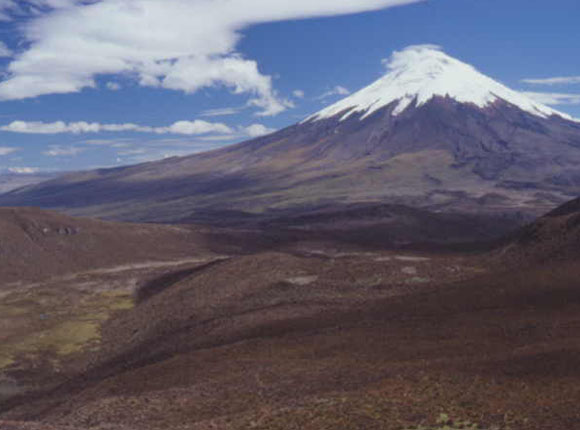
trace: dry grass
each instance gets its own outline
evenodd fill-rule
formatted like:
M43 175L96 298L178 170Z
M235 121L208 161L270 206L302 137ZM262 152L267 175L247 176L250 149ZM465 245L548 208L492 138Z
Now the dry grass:
M0 369L6 369L19 363L34 362L51 357L55 366L67 356L98 347L101 338L100 329L101 324L117 311L128 310L134 306L131 294L124 290L118 291L112 290L94 293L86 292L82 294L67 289L52 288L21 292L17 290L4 299L0 309L0 325L12 325L11 335L3 340L0 346Z

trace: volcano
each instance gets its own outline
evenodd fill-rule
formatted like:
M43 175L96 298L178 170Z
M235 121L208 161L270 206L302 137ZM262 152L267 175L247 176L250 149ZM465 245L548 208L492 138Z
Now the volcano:
M516 214L524 218L539 215L580 194L580 122L508 88L479 72L471 66L451 57L435 46L421 45L394 52L387 64L387 74L369 86L294 125L266 136L210 152L126 167L77 173L14 191L0 197L0 205L35 206L60 210L75 215L87 215L118 220L164 222L174 222L192 218L201 213L292 211L308 208L350 204L396 204L434 212Z

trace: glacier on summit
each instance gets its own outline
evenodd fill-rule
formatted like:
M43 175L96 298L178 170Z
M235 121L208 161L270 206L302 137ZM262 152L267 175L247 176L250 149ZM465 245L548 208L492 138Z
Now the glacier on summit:
M363 119L391 103L397 103L392 112L392 116L397 116L413 105L420 106L437 96L444 97L448 96L458 102L474 104L483 109L498 100L503 100L533 115L545 118L555 115L568 120L575 121L572 117L533 100L524 94L513 90L479 72L473 67L446 54L438 45L414 45L393 53L389 59L384 61L388 70L387 74L372 84L307 118L304 122L322 120L342 114L341 121L356 113L365 113L360 117Z

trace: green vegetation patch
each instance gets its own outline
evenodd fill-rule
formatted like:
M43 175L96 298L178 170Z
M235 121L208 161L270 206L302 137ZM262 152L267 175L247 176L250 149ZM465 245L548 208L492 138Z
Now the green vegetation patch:
M29 309L25 307L14 306L10 305L1 305L0 303L0 318L11 318L26 315L29 311Z
M89 344L98 342L100 339L100 324L96 321L68 321L50 327L45 330L40 331L36 331L24 336L18 341L14 341L0 346L0 369L15 364L18 358L23 358L31 360L35 360L46 354L56 355L60 357L80 352Z
M96 342L100 340L100 326L98 322L84 321L72 321L63 323L47 333L43 333L35 344L36 348L43 350L53 350L58 356L64 356L76 353L81 352L85 346L92 342Z
M107 291L102 293L100 298L103 302L105 308L111 311L129 310L133 308L135 304L132 295L126 293L121 291Z
M2 319L14 334L0 343L0 370L15 365L21 360L36 361L47 357L56 358L55 365L63 358L98 346L101 338L100 330L102 323L110 318L115 312L131 309L134 305L132 296L127 291L107 291L94 294L80 296L71 303L70 296L66 298L61 297L63 291L54 289L40 292L36 295L27 294L26 303L19 297L12 296L9 302L0 303L0 323Z
M0 369L8 367L13 364L14 364L14 360L8 356L3 356L5 355L0 354Z

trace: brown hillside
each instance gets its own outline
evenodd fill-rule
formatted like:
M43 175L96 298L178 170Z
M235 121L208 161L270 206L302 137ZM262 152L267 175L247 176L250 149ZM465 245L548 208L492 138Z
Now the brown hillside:
M203 240L201 235L189 229L167 226L111 223L92 219L76 218L32 208L0 208L0 285L12 282L38 280L70 273L151 260L169 260L201 253L203 249Z

